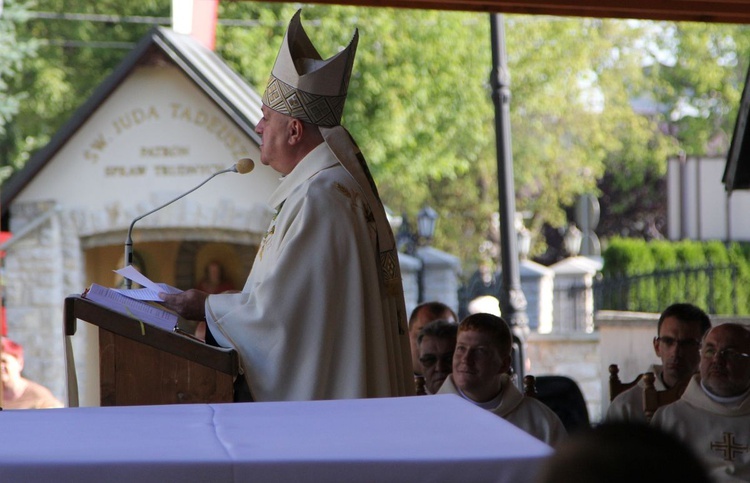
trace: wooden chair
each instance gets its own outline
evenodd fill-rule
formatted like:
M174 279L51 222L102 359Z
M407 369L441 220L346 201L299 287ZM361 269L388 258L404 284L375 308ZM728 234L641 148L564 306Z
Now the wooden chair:
M645 384L643 396L643 403L644 411L647 421L650 421L653 415L659 407L677 401L681 397L690 381L689 378L664 391L659 391L654 387L655 376L652 372L648 372L643 375Z
M643 376L643 374L638 375L634 380L626 383L621 382L619 375L619 367L615 364L611 364L609 367L609 396L611 401L618 395L626 390L635 386Z
M422 375L415 374L414 379L416 395L420 396L422 395L426 395L425 380L424 376Z
M526 375L523 379L524 396L536 398L538 397L538 393L536 387L536 378L532 375Z

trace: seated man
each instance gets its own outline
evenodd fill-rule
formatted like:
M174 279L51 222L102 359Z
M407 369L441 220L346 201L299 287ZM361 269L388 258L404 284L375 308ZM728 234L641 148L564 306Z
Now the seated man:
M48 389L37 383L22 377L21 373L24 365L23 347L10 339L2 336L2 351L1 358L3 391L2 396L2 409L29 409L58 408L63 407L62 403L54 397Z
M419 359L422 367L422 371L425 381L426 394L435 394L452 371L452 361L456 343L457 323L439 319L426 325L419 333L418 340Z
M694 375L680 400L657 410L652 420L653 425L672 432L691 447L704 462L714 482L750 481L750 328L741 324L727 323L715 327L706 334L701 347L700 374Z
M524 396L515 386L507 373L511 365L511 333L509 327L502 318L486 313L478 313L467 317L459 324L452 374L447 377L437 394L457 394L476 405L490 411L550 445L555 445L567 435L562 423L554 412L538 400Z
M409 334L412 362L413 373L416 379L422 376L422 369L419 360L419 353L417 345L417 340L419 333L424 326L435 320L441 319L456 323L458 322L457 316L450 307L440 302L433 301L423 303L414 308L411 313L409 320Z
M654 351L663 364L650 366L647 372L653 372L655 377L654 386L657 391L663 391L689 379L697 371L700 358L699 352L700 340L711 327L710 319L704 311L690 303L676 303L666 308L660 316L657 327L657 336L653 341ZM647 422L644 410L643 394L645 382L642 378L637 385L618 395L610 404L606 417L606 421L632 421Z

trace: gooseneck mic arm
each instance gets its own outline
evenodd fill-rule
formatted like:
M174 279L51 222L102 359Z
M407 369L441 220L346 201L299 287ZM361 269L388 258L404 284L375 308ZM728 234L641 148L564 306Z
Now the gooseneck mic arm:
M213 174L202 182L188 191L182 194L168 202L152 210L133 219L129 227L125 244L124 263L126 267L132 264L133 258L133 250L132 231L135 223L143 218L152 214L168 206L186 196L201 187L216 176L223 173L232 172L243 174L248 173L254 169L254 161L248 158L243 158L230 168L219 171ZM130 289L132 285L131 280L125 278L125 288Z

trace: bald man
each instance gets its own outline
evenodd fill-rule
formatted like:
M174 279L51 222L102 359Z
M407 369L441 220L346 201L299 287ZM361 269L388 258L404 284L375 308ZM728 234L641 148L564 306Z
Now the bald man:
M750 481L750 328L741 324L727 323L712 328L703 339L701 347L700 374L693 377L681 399L674 403L660 408L653 417L652 424L675 434L692 447L708 468L713 481L720 482Z

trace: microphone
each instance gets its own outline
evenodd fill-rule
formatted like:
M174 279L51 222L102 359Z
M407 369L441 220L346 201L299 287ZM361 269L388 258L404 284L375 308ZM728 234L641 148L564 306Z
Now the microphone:
M254 161L249 158L241 158L236 164L229 168L216 172L195 187L164 204L148 212L133 219L128 230L127 238L125 244L125 252L124 263L126 267L132 264L133 258L133 252L132 231L136 222L147 216L168 206L196 190L218 175L229 172L233 172L241 174L245 174L250 172L254 169L255 165ZM125 288L130 289L132 285L132 280L125 278Z

